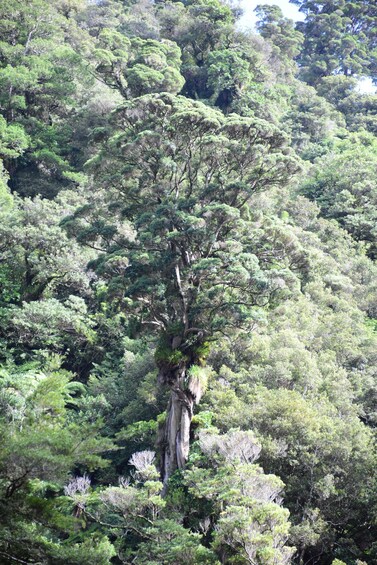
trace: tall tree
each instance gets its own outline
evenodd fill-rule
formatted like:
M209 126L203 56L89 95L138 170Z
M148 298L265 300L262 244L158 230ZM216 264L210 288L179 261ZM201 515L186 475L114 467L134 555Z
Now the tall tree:
M160 384L170 386L171 394L162 444L162 472L165 481L177 467L183 467L188 457L191 422L194 404L199 402L206 377L204 364L209 341L217 334L233 328L250 328L258 315L258 308L278 292L282 274L276 266L260 265L251 236L248 219L248 202L255 193L286 181L297 168L295 160L286 152L284 135L271 124L258 120L231 115L227 118L202 104L166 94L145 96L129 103L116 114L117 133L110 141L107 149L94 162L96 184L102 183L104 189L98 210L81 209L71 221L81 239L103 247L105 252L96 263L97 270L111 279L110 290L124 298L127 309L135 314L138 325L157 328L159 339L156 355ZM99 215L106 207L110 212L100 220ZM118 217L118 224L110 220Z
M306 14L305 22L297 22L297 29L304 33L305 38L299 62L302 67L302 77L309 83L315 85L322 77L334 74L342 74L346 76L363 75L376 76L376 35L374 22L376 15L376 7L375 2L368 0L357 2L338 0L315 1L311 0L291 0L291 2L300 6L300 10Z
M258 18L257 28L262 37L269 40L273 45L277 47L281 56L289 58L291 60L295 58L300 52L300 46L304 38L302 34L294 28L294 21L284 17L283 13L279 6L263 5L258 5L255 11Z

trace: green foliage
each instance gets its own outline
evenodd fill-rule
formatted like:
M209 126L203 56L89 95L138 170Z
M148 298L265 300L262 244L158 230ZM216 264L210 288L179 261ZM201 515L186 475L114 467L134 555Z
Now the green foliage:
M8 126L5 119L0 115L0 138L1 142L0 151L0 159L10 159L19 156L27 147L29 141L22 127L16 124Z
M98 38L98 45L94 52L95 67L96 71L111 88L115 88L126 98L154 92L159 92L163 91L175 93L181 90L184 80L179 71L180 61L180 51L177 45L167 40L162 42L150 39L134 38L130 40L122 34L115 30L104 28Z
M284 546L288 536L289 526L287 511L279 507L275 500L282 487L281 481L273 475L264 475L260 467L252 464L258 455L260 448L251 432L233 431L224 436L201 432L198 443L205 455L209 458L210 464L202 458L193 457L192 463L184 474L184 482L191 494L198 498L204 498L211 501L212 513L219 516L214 534L212 546L218 554L222 562L246 564L259 563L288 563L293 550Z
M276 5L272 6L268 5L258 5L256 9L256 14L258 18L257 27L259 32L263 37L271 42L278 51L279 56L282 58L286 57L290 60L294 59L300 52L300 48L304 38L303 34L294 28L293 21L284 17L280 8Z
M375 50L373 19L376 15L376 9L374 3L368 1L364 2L361 10L356 2L330 0L323 2L293 0L306 15L306 21L298 23L297 27L305 36L302 52L299 60L302 67L302 76L311 84L315 84L324 76L335 74L342 74L349 76L368 74L374 77L375 71Z
M376 363L377 321L376 171L377 95L359 92L359 77L376 78L376 5L372 0L293 0L306 19L294 25L277 6L259 5L257 32L238 27L239 6L222 0L108 0L94 3L83 0L2 0L0 10L0 562L69 565L167 564L257 565L373 565L377 559L376 445L377 399Z
M243 90L249 86L253 76L248 62L242 58L242 54L230 49L226 50L211 52L208 57L208 78L207 82L208 88L214 93L212 95L215 105L226 111L231 107L233 100L240 96Z
M374 259L377 253L376 244L376 194L373 181L376 162L376 146L374 136L361 133L350 137L337 143L332 154L326 155L315 164L312 178L307 181L303 187L302 192L318 203L324 216L335 219L357 240L365 243L369 255Z
M52 202L38 198L21 200L15 197L12 207L3 208L0 235L2 242L0 252L2 268L9 275L9 280L17 290L17 294L14 298L13 302L37 300L43 296L50 297L59 293L67 298L70 293L78 291L87 294L89 290L89 280L85 273L83 262L87 261L91 255L71 243L59 225L59 221L77 202L77 195L68 192L61 195L59 200ZM10 197L6 194L6 202L11 202Z
M128 462L136 469L133 482L121 478L119 487L110 487L103 490L97 496L86 491L83 497L76 489L73 483L67 494L76 504L80 501L83 513L87 520L98 523L99 528L105 524L117 539L115 546L120 559L137 555L141 563L181 564L188 563L194 565L198 563L209 565L218 563L213 552L201 545L201 536L187 530L179 523L164 516L166 502L161 495L162 484L158 481L158 473L153 463L154 453L150 451L142 451L134 454ZM133 549L127 548L127 542L131 542Z
M18 559L27 553L31 557L46 562L51 558L57 563L90 563L92 558L106 564L114 551L104 536L95 540L89 538L83 543L66 546L62 541L73 525L70 519L62 514L58 504L51 497L46 497L46 490L55 494L68 478L71 469L78 465L91 470L106 466L107 462L101 457L101 453L113 449L112 443L99 435L103 423L97 419L83 426L83 420L80 410L80 395L85 394L85 388L71 381L72 375L60 369L60 360L52 357L43 367L33 364L19 367L3 366L0 371L0 433L2 438L0 476L1 501L0 540L0 554L6 559ZM76 405L78 412L71 414L68 405Z
M163 366L167 366L172 368L177 367L183 362L187 361L187 356L185 356L181 350L172 348L171 342L175 334L180 335L183 329L180 322L176 322L169 327L167 332L162 333L159 339L154 356L157 367Z
M107 193L106 206L120 214L119 223L125 218L135 226L128 237L121 223L108 243L108 253L100 257L96 265L98 272L111 279L110 288L121 284L132 301L132 305L141 322L165 329L180 323L184 331L186 345L198 347L205 341L204 337L228 324L226 316L236 319L240 326L247 324L250 310L258 304L257 295L268 295L269 281L268 273L263 271L247 239L250 226L241 218L239 209L257 192L288 178L296 169L295 159L282 150L286 137L273 126L264 121L230 115L226 120L218 111L180 97L160 95L141 97L117 112L117 124L123 122L125 128L132 127L132 135L119 133L110 142L112 151L93 164L100 179L116 189ZM101 191L98 196L100 209L77 212L72 225L83 241L85 236L84 226L89 219L96 230L98 214L105 214ZM182 344L178 347L165 347L156 356L170 360L176 365L186 353ZM114 260L126 261L132 268L124 270L123 281L113 270ZM148 194L145 207L136 212L133 201L137 194ZM96 235L106 245L103 230ZM122 209L117 206L120 193L123 199ZM219 240L223 235L227 238L221 246ZM169 307L174 295L175 308ZM240 169L243 176L235 178ZM114 171L111 175L101 171Z
M169 347L169 344L164 343L163 345L159 345L156 350L155 354L155 358L157 366L166 365L173 368L180 365L179 364L186 359L183 353L179 350L174 350Z

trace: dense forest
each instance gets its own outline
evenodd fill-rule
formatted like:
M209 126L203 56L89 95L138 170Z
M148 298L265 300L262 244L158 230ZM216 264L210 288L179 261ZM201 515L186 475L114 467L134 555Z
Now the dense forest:
M371 565L377 563L377 96L359 91L362 77L377 82L377 6L375 0L293 0L305 18L295 24L277 6L259 5L257 31L241 29L239 4L227 0L0 0L0 564L12 565Z

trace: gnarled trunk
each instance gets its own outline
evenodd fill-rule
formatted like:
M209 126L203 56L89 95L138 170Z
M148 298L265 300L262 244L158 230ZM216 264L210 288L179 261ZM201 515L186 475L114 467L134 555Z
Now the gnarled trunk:
M176 469L180 469L184 467L187 461L189 453L190 435L190 430L193 413L193 409L195 401L195 397L189 387L189 380L187 376L187 367L183 366L171 371L160 369L159 378L160 383L169 385L171 392L167 411L167 415L162 436L160 443L161 451L161 470L164 483L165 485L169 478Z

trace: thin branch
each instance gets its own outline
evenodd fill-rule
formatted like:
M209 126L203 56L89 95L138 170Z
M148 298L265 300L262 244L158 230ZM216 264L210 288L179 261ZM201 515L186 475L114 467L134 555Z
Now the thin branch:
M31 562L20 559L13 556L8 553L1 551L0 550L0 555L2 555L13 561L26 565L32 565ZM35 561L33 565L37 565L35 563Z

